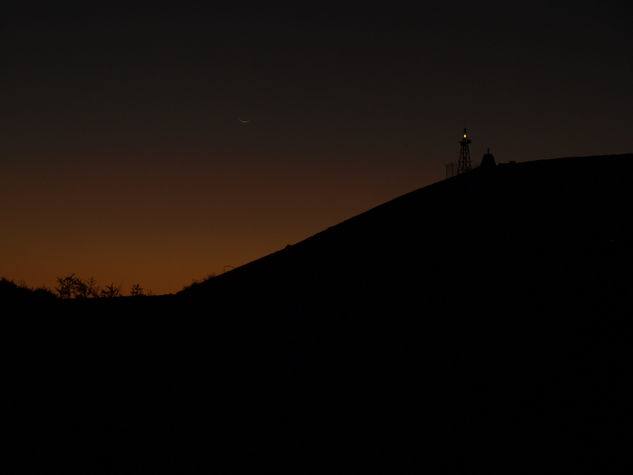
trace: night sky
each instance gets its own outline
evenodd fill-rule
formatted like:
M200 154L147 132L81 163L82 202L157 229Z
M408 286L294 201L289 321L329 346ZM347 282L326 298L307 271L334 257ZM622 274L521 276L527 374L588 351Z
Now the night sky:
M329 8L320 3L286 8L211 7L197 8L155 6L148 8L103 6L63 7L56 4L0 7L0 52L3 66L0 82L0 276L53 288L55 277L72 272L104 283L117 282L126 290L136 281L157 293L176 292L193 280L258 258L399 195L442 179L446 162L457 160L462 129L469 127L475 164L489 146L499 161L520 161L567 156L633 152L633 16L627 2L597 2L538 3L443 2L442 6L401 9L386 1L381 9L366 6Z

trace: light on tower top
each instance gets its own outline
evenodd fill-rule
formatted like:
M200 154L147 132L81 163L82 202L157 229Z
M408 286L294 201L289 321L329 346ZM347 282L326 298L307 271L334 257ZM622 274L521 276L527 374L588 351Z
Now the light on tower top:
M457 163L457 174L465 173L471 170L471 161L470 154L469 145L471 141L468 137L467 129L465 127L463 133L463 138L460 142L460 154L459 159Z

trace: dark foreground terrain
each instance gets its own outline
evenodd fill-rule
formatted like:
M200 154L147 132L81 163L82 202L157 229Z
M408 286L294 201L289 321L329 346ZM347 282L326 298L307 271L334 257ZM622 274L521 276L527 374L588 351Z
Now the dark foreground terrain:
M631 467L631 322L633 311L633 154L530 162L475 171L417 190L271 255L172 296L63 302L6 296L2 321L3 359L3 432L10 437L3 451L25 473L328 473L474 473L478 471L513 473L627 473Z

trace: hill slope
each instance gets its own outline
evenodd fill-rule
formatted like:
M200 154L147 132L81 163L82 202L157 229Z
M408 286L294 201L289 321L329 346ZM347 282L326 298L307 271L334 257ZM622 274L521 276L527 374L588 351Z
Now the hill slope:
M631 226L627 218L633 198L631 172L633 168L633 156L621 156L572 158L503 165L485 172L479 170L417 190L328 229L304 241L185 291L181 296L223 299L222 295L236 293L242 302L249 295L279 303L285 299L298 301L317 292L319 301L342 297L347 301L357 295L361 301L386 293L391 301L392 293L406 288L403 298L415 294L428 294L424 288L430 285L434 293L455 302L470 298L499 297L513 288L540 287L552 279L552 272L565 270L559 266L590 265L600 252L625 252ZM373 288L384 290L378 294L367 294ZM555 284L570 286L567 280Z
M115 473L278 472L309 473L471 473L480 469L518 473L614 473L630 465L631 344L633 229L630 212L633 201L633 155L560 159L508 165L462 175L404 195L290 247L170 297L61 303L70 318L30 327L23 373L40 375L22 386L35 408L40 387L57 388L45 409L30 412L33 424L50 419L73 434L89 434L104 448L81 462L89 465L101 456ZM63 407L64 419L52 417ZM67 399L80 390L83 396Z
M277 396L270 401L297 434L324 432L328 448L319 456L333 464L351 463L345 473L359 466L408 471L419 470L465 472L509 465L514 473L541 471L546 462L551 472L604 470L626 464L623 418L630 415L631 385L623 375L630 373L631 301L633 294L633 224L629 216L633 203L633 155L572 158L503 165L487 171L479 170L417 190L328 229L304 241L181 293L182 299L213 310L210 315L241 321L244 345L253 351L253 377L269 374L260 382ZM303 463L315 456L315 447L295 449ZM294 422L287 412L307 418ZM289 389L293 397L281 397Z

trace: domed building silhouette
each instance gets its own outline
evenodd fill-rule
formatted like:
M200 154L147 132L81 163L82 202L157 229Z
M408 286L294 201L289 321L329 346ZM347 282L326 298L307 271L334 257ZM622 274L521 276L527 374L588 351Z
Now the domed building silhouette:
M496 162L494 157L490 151L490 148L488 148L486 153L483 156L481 161L480 168L483 170L493 168L496 166Z

